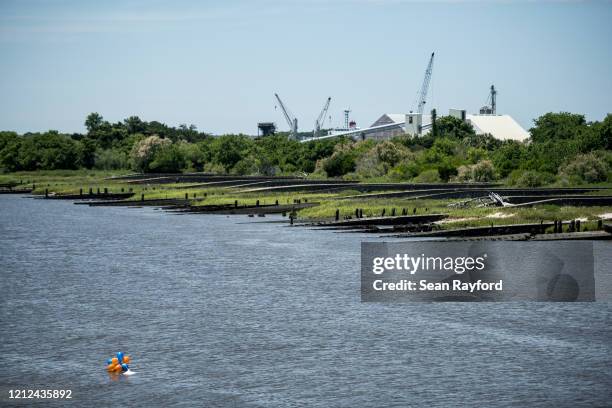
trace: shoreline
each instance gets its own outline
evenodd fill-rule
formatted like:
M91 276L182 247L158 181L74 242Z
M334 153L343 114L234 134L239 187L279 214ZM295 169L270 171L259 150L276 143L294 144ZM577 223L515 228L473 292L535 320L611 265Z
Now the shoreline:
M510 188L496 183L374 183L337 180L311 180L287 177L252 177L200 173L111 175L107 172L33 172L2 175L4 194L27 194L44 199L66 199L82 205L97 206L155 207L173 213L257 215L282 214L291 225L335 230L341 232L367 232L396 238L417 237L479 237L513 235L530 233L530 238L542 239L542 235L603 231L612 209L612 187L601 185L566 187ZM502 197L502 205L491 199L492 192ZM605 234L590 234L595 239L602 239ZM572 235L566 239L578 239L578 235ZM253 183L258 187L252 190Z

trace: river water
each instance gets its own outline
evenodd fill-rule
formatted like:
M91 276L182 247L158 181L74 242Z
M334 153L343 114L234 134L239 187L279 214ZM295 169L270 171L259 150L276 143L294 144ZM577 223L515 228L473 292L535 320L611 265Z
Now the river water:
M8 389L71 389L73 406L143 406L272 407L303 406L315 407L498 406L576 406L609 405L612 400L612 303L446 303L368 304L360 302L360 241L373 237L294 228L242 216L174 215L152 209L92 208L65 201L42 200L0 195L0 385L1 405L37 404L35 400L7 400ZM120 350L132 356L133 376L110 377L105 370L105 360ZM612 253L610 244L596 243L596 251ZM46 400L41 405L63 404Z

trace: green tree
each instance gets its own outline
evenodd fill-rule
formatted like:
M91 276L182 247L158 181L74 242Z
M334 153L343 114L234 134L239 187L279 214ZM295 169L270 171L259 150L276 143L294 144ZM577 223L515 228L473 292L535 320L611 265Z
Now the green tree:
M467 137L475 135L475 132L472 126L467 122L452 116L444 116L437 118L436 125L437 123L437 132L436 137L447 138L452 138L458 140L462 140Z
M149 166L149 171L156 173L179 173L185 166L185 160L179 148L174 144L164 144L154 151L153 155L153 159Z
M96 152L97 146L95 141L89 137L85 137L79 141L78 147L79 155L79 166L81 166L90 169L94 166L96 157Z
M356 167L355 158L350 152L336 152L324 162L323 167L326 173L330 177L339 177L354 171Z
M505 141L492 155L493 164L500 174L501 177L506 177L514 170L518 169L523 161L526 154L527 154L525 145L516 141Z
M141 132L144 132L146 129L146 124L137 116L131 116L124 120L124 124L127 130L128 135L129 134L133 134Z
M130 154L133 164L134 170L144 172L149 172L153 171L151 165L155 159L156 152L162 147L172 144L170 140L161 138L158 136L150 136L134 144ZM157 168L161 166L158 162Z
M210 147L213 154L213 159L225 169L225 171L229 173L233 166L240 161L245 153L247 153L252 141L245 136L241 135L226 135L215 138Z
M15 132L0 132L0 169L12 171L22 170L19 159L19 154L22 138Z
M103 118L100 114L96 112L91 112L87 117L84 123L87 129L90 134L95 132L99 129L103 122Z
M556 142L556 141L572 139L576 137L582 129L583 130L587 126L584 115L563 112L561 113L547 113L534 120L534 127L530 128L531 140L535 143L542 143L551 141Z

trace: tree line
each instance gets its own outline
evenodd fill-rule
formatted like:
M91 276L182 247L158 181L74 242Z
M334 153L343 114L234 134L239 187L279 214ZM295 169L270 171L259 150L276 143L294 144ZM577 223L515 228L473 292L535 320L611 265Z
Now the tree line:
M186 171L202 171L242 175L302 175L312 177L341 177L347 179L428 182L505 180L509 184L531 186L554 183L575 184L609 181L612 167L612 114L600 121L586 122L584 115L565 113L548 113L534 120L530 140L523 142L498 140L489 135L477 135L469 124L450 116L437 117L429 133L420 137L401 136L381 142L371 140L357 141L342 137L302 143L290 139L286 133L260 138L240 135L213 136L199 131L194 125L171 127L158 121L146 122L134 115L118 123L110 123L97 113L91 113L85 120L86 134L61 134L56 131L20 134L13 132L0 132L0 169L6 171L72 169L130 170L149 173L168 173Z

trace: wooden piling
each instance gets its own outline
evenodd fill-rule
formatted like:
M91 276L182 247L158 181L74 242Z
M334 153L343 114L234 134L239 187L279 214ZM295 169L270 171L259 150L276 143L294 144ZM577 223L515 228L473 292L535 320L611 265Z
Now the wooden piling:
M81 187L79 191L79 196L82 196L83 194L83 190Z
M335 216L335 221L339 221L340 215L339 209L336 209Z
M107 195L108 193L108 188L105 187L104 190L104 194Z
M48 198L48 190L46 187L45 192L45 198Z
M581 230L581 222L580 220L576 220L575 229L576 227L576 232L580 232Z
M90 196L93 195L93 190L90 186L89 190L89 194Z
M383 208L382 212L381 217L384 217L386 212L386 208Z
M141 201L144 201L144 197L145 197L144 193L141 193Z
M397 209L393 208L392 207L391 216L395 216L396 214L396 210Z

